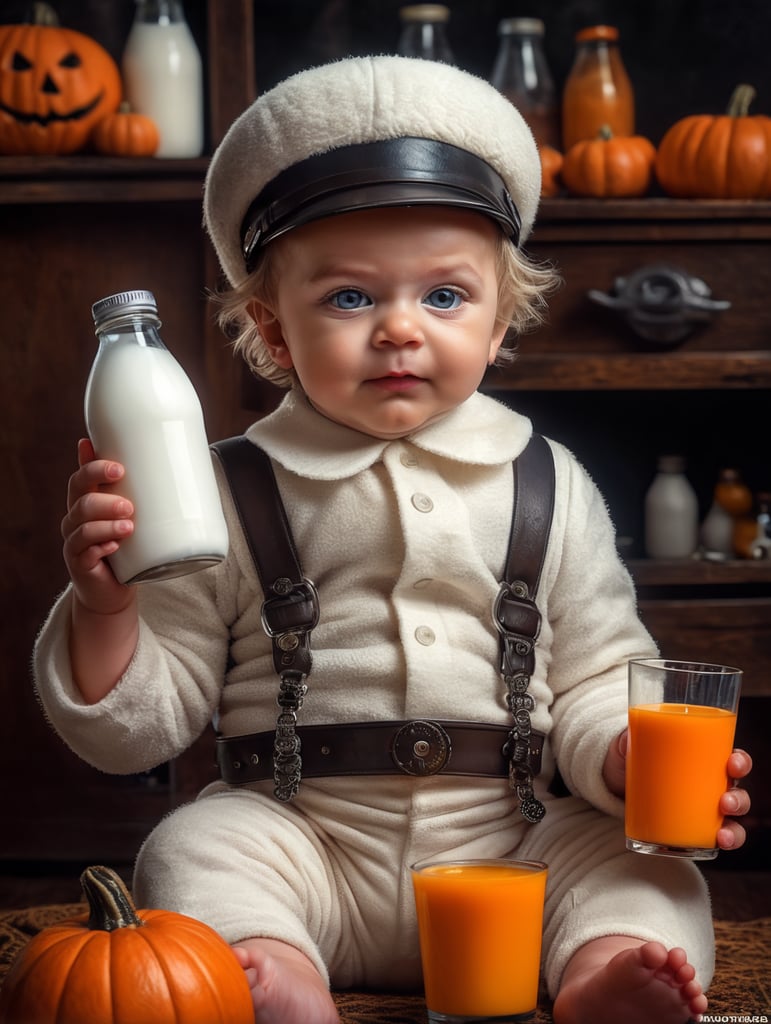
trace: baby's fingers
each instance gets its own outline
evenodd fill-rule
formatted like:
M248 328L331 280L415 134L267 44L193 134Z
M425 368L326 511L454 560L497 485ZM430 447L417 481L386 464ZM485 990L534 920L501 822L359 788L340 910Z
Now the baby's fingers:
M89 438L81 438L78 442L78 464L82 467L87 463L96 460L96 454L92 443Z
M746 839L746 831L740 823L729 819L726 819L717 834L717 839L718 847L723 850L730 850L737 849L743 845Z
M68 511L62 520L61 527L62 536L66 539L70 537L77 531L90 524L100 524L99 530L103 532L118 523L130 522L133 511L133 504L124 497L105 492L89 490L77 498L69 507ZM115 539L126 535L129 530L121 526ZM92 542L95 535L88 533L88 540ZM100 542L106 538L101 537Z
M81 510L87 499L82 500L64 520L62 526L64 541L64 557L71 573L90 572L99 561L116 550L120 542L133 532L133 523L129 517L132 510L131 504L124 499L116 499L110 498L110 507L115 517L108 514L103 518L94 518L90 516L81 520L75 513ZM89 506L96 503L88 501Z
M752 759L748 753L741 749L735 748L729 758L727 766L727 771L730 778L735 779L742 779L746 777L752 769Z
M118 463L105 460L94 460L86 463L73 473L69 480L67 496L67 507L71 510L74 506L84 495L94 492L99 492L118 483L124 475L123 467Z

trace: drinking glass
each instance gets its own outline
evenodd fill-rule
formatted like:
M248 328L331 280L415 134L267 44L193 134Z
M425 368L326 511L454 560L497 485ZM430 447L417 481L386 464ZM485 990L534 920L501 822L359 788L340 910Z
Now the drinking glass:
M707 860L717 857L716 834L722 823L718 801L728 785L726 764L733 748L742 673L741 669L720 665L660 659L634 659L629 664L629 735L626 766L625 827L627 848L640 853Z
M417 863L411 868L416 904L427 1009L430 1024L470 1024L474 1022L509 1024L533 1020L537 1006L544 899L548 867L542 862L499 859L475 860L430 860Z

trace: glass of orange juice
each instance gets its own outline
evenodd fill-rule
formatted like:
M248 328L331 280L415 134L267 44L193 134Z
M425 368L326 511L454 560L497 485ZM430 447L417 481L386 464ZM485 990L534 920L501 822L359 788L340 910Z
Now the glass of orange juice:
M476 1022L503 1024L533 1020L537 1008L544 899L548 867L543 862L491 859L483 860L426 860L411 867L418 923L426 1002L430 1024L470 1024Z
M722 823L718 800L728 787L727 762L733 747L742 671L728 666L659 659L636 659L629 662L629 732L626 768L625 826L627 848L642 853L707 860L717 857L716 834Z

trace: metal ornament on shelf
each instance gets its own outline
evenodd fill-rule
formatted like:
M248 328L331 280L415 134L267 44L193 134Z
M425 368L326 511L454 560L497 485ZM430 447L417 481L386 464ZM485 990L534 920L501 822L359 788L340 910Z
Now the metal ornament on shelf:
M711 289L704 281L677 267L666 264L656 264L643 267L626 276L620 276L615 279L612 291L607 293L592 288L586 293L591 300L618 313L639 337L662 347L673 347L682 341L698 327L712 320L716 313L729 309L731 305L729 301L711 299Z

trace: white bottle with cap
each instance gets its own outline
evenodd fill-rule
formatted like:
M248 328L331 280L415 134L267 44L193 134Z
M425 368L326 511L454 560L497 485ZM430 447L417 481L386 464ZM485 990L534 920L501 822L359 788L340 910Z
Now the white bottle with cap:
M204 107L202 59L184 14L181 0L137 0L137 12L122 56L122 71L127 101L132 109L152 118L159 129L160 143L155 156L165 158L193 158L202 154L204 146Z
M670 559L687 558L694 554L698 546L699 520L698 500L695 492L685 475L685 460L680 456L668 455L659 457L657 472L645 496L645 551L649 558Z
M222 562L228 551L228 534L212 464L200 402L190 379L160 338L156 303L152 292L139 290L114 294L95 303L92 309L99 348L90 373L85 394L85 422L98 458L114 459L125 467L125 476L112 488L134 504L134 531L108 559L116 578L124 584L181 576Z

